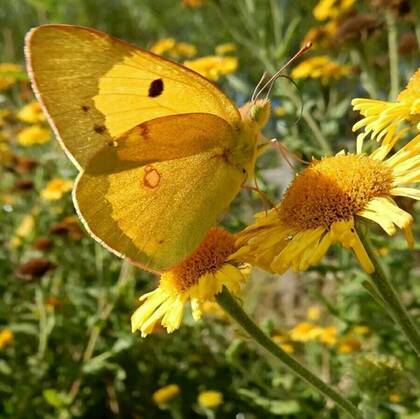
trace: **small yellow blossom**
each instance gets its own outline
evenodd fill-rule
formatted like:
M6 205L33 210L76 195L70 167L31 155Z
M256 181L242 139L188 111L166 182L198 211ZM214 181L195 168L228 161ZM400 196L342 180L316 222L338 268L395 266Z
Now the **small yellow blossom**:
M170 384L159 389L154 392L152 397L155 404L159 405L163 405L167 404L180 394L181 390L179 386L175 384Z
M18 133L17 138L20 145L27 147L34 145L47 143L51 139L51 135L50 130L39 125L32 125L34 126L27 127L23 129Z
M341 15L352 7L356 0L320 0L313 10L313 14L316 19L320 21L330 19L334 19Z
M35 226L35 219L33 214L28 214L23 217L15 232L15 235L21 238L25 238L29 236L33 231Z
M318 338L320 342L325 344L329 346L332 346L336 344L337 340L337 328L334 326L328 326L323 328L322 327L321 333L320 333Z
M351 336L346 336L342 338L338 341L337 348L339 353L346 354L353 353L361 348L361 341L355 338L350 335Z
M179 328L183 317L185 304L190 300L194 320L202 319L202 305L207 301L214 301L215 295L221 292L224 286L234 294L238 294L250 271L249 265L238 263L230 258L236 249L234 236L220 228L211 228L202 242L193 253L169 271L161 275L159 287L153 291L144 295L140 299L143 303L133 314L131 320L133 332L140 330L143 337L151 333L156 325L160 322L170 333Z
M370 333L370 329L368 326L360 325L352 328L352 333L356 334L354 335L364 336Z
M42 111L40 103L36 101L32 101L21 108L17 114L18 119L22 121L30 124L34 124L45 121L45 116Z
M216 55L222 56L225 55L235 52L237 48L235 43L226 43L218 45L215 47L215 51Z
M288 336L289 336L291 340L298 342L303 342L312 341L318 339L322 333L322 329L314 324L309 322L301 322L294 327L288 332Z
M333 44L336 41L335 36L338 30L338 25L336 21L330 21L323 25L316 27L310 29L305 36L301 44L302 46L312 42L313 48L327 48Z
M276 334L272 336L272 340L278 345L279 345L281 349L287 353L293 353L294 351L294 347L292 343L290 342L288 337L282 334Z
M189 43L183 42L178 42L173 38L165 38L158 41L151 46L150 51L156 54L160 55L167 54L173 58L186 57L191 57L197 54L197 48L193 45Z
M218 406L222 404L223 400L223 394L217 391L214 391L210 390L208 391L204 391L199 394L198 398L198 402L199 404L202 408L213 409L217 408Z
M208 79L213 81L217 81L221 76L230 74L236 71L238 67L238 59L235 57L227 56L223 57L219 56L206 56L192 60L183 62L185 66L197 72Z
M316 306L311 306L307 309L307 313L306 315L307 319L311 321L318 321L321 315L321 311L320 307Z
M401 395L397 393L391 393L388 397L389 401L393 403L400 403L402 399Z
M273 114L278 117L282 117L285 116L286 112L286 109L282 106L278 106L273 109Z
M420 181L420 134L390 157L386 158L401 136L397 135L376 149L371 155L338 153L338 155L312 161L293 181L284 195L283 200L272 210L256 215L255 223L238 234L238 245L241 246L235 257L269 271L282 273L291 267L294 271L302 271L319 262L333 243L338 241L345 247L353 250L361 265L368 272L372 272L374 268L354 227L355 216L375 222L389 235L393 235L399 228L403 230L410 249L415 242L411 231L412 216L397 205L392 197L403 196L420 201L420 191L408 186Z
M174 48L176 44L176 40L173 38L165 38L156 42L150 47L150 51L156 54L161 55L166 53Z
M9 329L4 329L0 331L0 350L7 346L7 345L13 341L14 337L14 336L13 332Z
M24 74L21 66L16 64L10 63L0 63L0 91L6 90L14 85L22 76Z
M417 130L420 130L420 67L411 78L406 87L399 95L396 102L390 102L378 100L357 98L352 100L354 110L359 111L364 118L357 122L353 127L353 132L362 128L365 130L358 137L358 147L360 148L364 138L370 134L372 139L376 139L378 141L391 139L402 121L407 121L416 126Z
M311 78L316 79L320 79L323 84L326 84L335 79L337 80L351 74L352 66L337 63L333 61L326 55L321 55L308 58L297 65L292 71L291 76L297 79Z
M11 149L9 145L3 142L1 142L0 145L0 165L6 165L10 164L13 160L13 155Z
M53 201L61 199L64 195L64 194L68 192L72 189L73 183L71 180L68 180L59 178L55 178L48 182L46 187L41 191L41 197L45 200L49 201Z

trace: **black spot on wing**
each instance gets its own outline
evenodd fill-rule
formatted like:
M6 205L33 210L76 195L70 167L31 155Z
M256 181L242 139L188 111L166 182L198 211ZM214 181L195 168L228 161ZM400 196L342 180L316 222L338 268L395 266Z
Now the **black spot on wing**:
M164 89L164 84L162 79L156 79L152 81L149 87L148 96L151 97L156 97L161 95Z
M103 134L104 133L106 129L104 125L96 124L95 124L93 128L95 132L99 134Z
M88 112L90 108L88 105L82 105L81 108L84 112Z

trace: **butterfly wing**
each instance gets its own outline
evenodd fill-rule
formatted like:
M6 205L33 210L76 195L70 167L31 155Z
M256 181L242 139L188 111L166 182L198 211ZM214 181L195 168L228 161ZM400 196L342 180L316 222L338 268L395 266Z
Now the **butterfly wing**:
M186 113L207 113L217 116L233 126L240 120L240 116L234 104L212 83L198 74L182 66L105 34L91 29L69 25L45 25L36 28L28 33L25 46L28 70L38 99L49 116L49 120L68 155L78 168L85 167L90 159L105 145L145 121L164 116Z
M92 162L79 177L75 191L75 199L79 214L94 237L120 256L125 256L148 269L160 271L170 268L186 256L199 244L208 228L216 223L218 217L228 206L238 191L244 178L242 169L229 160L229 151L236 141L234 129L219 117L207 114L187 114L160 118L150 121L131 131L116 144L101 151L92 158ZM190 152L194 144L200 144L198 152ZM153 144L148 153L146 144Z

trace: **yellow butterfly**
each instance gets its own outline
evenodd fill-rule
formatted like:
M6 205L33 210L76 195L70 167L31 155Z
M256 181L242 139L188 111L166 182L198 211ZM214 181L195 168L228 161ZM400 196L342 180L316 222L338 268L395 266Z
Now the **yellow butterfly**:
M76 209L91 235L109 250L150 270L163 271L175 265L192 251L239 191L246 178L253 175L259 132L269 117L270 107L268 100L253 101L239 110L213 83L187 68L93 29L69 25L44 25L31 30L27 35L25 49L28 70L34 90L65 152L80 172L73 193Z

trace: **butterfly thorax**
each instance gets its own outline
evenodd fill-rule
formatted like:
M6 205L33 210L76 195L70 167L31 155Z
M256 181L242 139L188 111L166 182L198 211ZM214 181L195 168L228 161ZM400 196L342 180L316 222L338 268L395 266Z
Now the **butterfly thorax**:
M239 168L240 167L248 179L252 178L257 154L257 148L261 130L267 122L269 118L271 107L269 100L257 100L259 101L249 102L242 106L239 110L242 118L239 129L239 141L237 141L237 146L231 153L231 158Z

